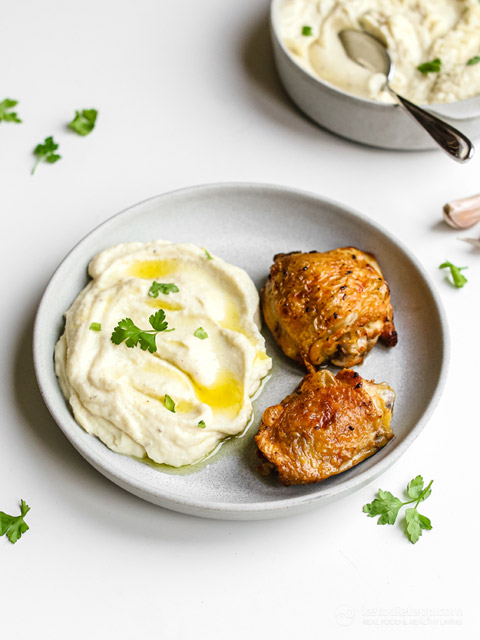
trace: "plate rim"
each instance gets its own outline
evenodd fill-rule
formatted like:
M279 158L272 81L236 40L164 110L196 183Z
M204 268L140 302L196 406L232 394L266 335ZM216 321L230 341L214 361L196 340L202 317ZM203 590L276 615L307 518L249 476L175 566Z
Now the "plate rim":
M450 342L447 318L437 290L424 268L406 245L382 225L355 209L338 201L308 190L270 183L229 181L193 185L172 190L147 198L124 209L108 218L93 228L77 242L56 267L45 288L35 316L33 331L33 357L35 374L42 398L54 420L72 445L94 468L123 489L157 505L187 514L213 518L238 519L255 519L275 517L304 510L315 503L319 505L344 497L371 482L393 465L407 450L425 427L437 405L446 383L450 353ZM283 193L313 200L320 205L332 206L341 210L344 215L356 219L380 232L400 248L421 275L432 297L438 314L441 331L442 354L437 385L420 418L401 442L389 453L370 468L319 495L312 493L305 495L259 502L224 502L206 503L202 500L180 496L168 490L154 491L128 472L110 467L97 452L77 440L64 425L48 392L49 388L45 364L42 360L40 343L43 326L43 318L50 291L61 276L62 267L78 249L94 235L120 217L132 215L153 202L179 196L210 192L240 191L248 193L254 190L279 194Z

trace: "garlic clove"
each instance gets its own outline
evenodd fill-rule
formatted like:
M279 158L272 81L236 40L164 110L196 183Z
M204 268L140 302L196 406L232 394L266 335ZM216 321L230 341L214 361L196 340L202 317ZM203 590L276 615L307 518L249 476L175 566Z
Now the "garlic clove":
M458 238L461 240L470 244L475 247L480 249L480 238Z
M443 212L445 221L451 226L458 229L465 229L470 227L480 221L480 194L450 202L444 205Z

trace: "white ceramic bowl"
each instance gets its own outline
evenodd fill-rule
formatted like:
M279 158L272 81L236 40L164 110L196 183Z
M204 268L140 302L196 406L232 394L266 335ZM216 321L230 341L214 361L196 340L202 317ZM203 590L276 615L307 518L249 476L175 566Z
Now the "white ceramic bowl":
M438 147L425 131L397 105L381 103L351 95L311 74L296 62L281 39L278 27L279 8L284 0L272 0L270 18L271 32L275 61L282 83L292 99L303 112L323 127L342 136L364 144L384 148L408 150L422 150ZM480 95L470 99L447 104L429 105L429 109L473 139L480 137Z

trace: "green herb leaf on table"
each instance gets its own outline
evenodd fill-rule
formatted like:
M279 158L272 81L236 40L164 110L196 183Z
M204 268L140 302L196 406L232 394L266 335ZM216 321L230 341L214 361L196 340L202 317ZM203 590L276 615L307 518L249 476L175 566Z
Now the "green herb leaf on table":
M304 25L302 28L302 35L305 36L311 36L313 35L313 31L312 27L308 25Z
M92 322L89 328L90 330L98 332L101 331L101 323L96 322Z
M154 281L151 286L148 292L148 296L155 298L158 298L158 294L161 293L167 295L174 293L179 292L179 288L175 284L171 283L161 283Z
M147 350L151 353L157 352L156 341L156 335L161 332L172 331L175 329L167 329L168 323L165 319L165 312L161 309L149 317L149 322L152 328L148 330L143 330L136 326L130 318L126 318L119 321L111 336L111 341L118 345L124 342L128 348L135 348L138 344L143 351Z
M25 523L24 518L30 508L22 498L21 503L21 516L12 516L0 511L0 536L6 535L13 545L30 527Z
M441 59L437 58L431 61L423 63L417 66L417 68L421 73L425 75L429 73L436 73L440 72L442 63Z
M200 327L196 329L193 335L197 338L203 340L207 338L208 338L208 333L201 327Z
M17 113L10 110L18 104L18 101L12 99L6 98L0 102L0 121L9 122L21 123L22 122Z
M458 267L453 264L449 261L445 261L445 262L441 264L439 268L442 269L446 268L450 269L450 272L453 283L456 288L462 288L468 281L465 276L461 272L469 267Z
M206 424L202 419L200 422L199 420L198 427L205 429L203 428L206 428Z
M428 494L424 494L424 481L422 476L418 475L412 480L408 483L407 487L406 492L409 498L417 500L422 494L422 500L425 500L431 494L431 488L428 492Z
M71 122L68 125L69 128L78 134L82 136L86 136L94 129L98 112L94 109L85 109L81 111L75 111L75 116Z
M54 152L59 148L59 144L55 143L52 136L45 138L44 143L41 143L36 146L33 152L37 159L32 169L31 173L33 175L39 163L43 161L52 164L58 161L62 157Z
M474 56L467 61L467 66L472 66L477 64L480 63L480 56L478 55L476 56Z
M409 539L413 544L416 543L422 534L423 529L429 530L433 528L429 519L419 514L416 508L409 508L405 510L406 528L406 533Z
M399 510L403 505L402 501L397 498L387 491L378 490L378 496L372 503L364 505L363 510L370 517L381 516L376 524L383 525L388 524L392 525L395 523Z
M415 503L413 507L410 507L405 510L405 532L408 538L413 544L417 542L421 535L423 530L428 530L432 529L431 521L425 516L417 511L417 506L431 495L431 487L433 481L424 489L424 481L422 476L418 475L408 483L406 490L406 494L411 499L404 502L387 491L379 490L377 498L373 502L363 506L363 511L370 517L380 516L378 520L377 524L394 524L396 520L401 507Z
M164 399L165 408L174 413L175 413L175 403L171 397L169 395L165 394Z

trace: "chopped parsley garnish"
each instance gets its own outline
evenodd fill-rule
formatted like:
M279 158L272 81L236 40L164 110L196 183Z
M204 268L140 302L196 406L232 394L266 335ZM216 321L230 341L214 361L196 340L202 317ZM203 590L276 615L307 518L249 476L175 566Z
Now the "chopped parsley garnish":
M198 427L202 428L206 428L206 424L203 420L199 421L198 426Z
M68 125L69 128L78 134L82 136L86 136L94 129L98 111L94 109L85 109L81 111L75 111L75 117Z
M472 66L477 64L480 63L480 56L478 55L476 56L474 56L467 61L467 66Z
M431 61L423 63L417 66L417 68L423 75L430 73L436 73L440 72L442 63L441 59L437 58Z
M210 253L206 248L204 248L205 254L207 258L207 259L212 260L213 260L213 256Z
M17 105L19 101L7 98L6 98L0 102L0 121L9 122L22 123L16 112L10 110Z
M37 159L32 169L31 173L33 175L39 163L43 161L52 164L58 161L62 157L54 152L59 148L59 144L55 143L52 136L45 138L44 144L38 144L35 148L33 152Z
M468 281L465 276L460 272L469 267L458 267L448 261L446 261L440 265L439 269L449 268L451 276L453 283L456 288L462 288Z
M201 327L200 327L196 329L193 335L198 338L202 340L203 340L209 337L206 331Z
M175 403L171 397L169 395L165 394L164 398L164 402L166 409L174 413L175 413Z
M11 516L1 511L0 512L0 536L6 535L10 542L14 544L30 527L25 523L24 518L30 508L22 498L21 503L21 516Z
M179 292L179 288L175 284L171 283L161 283L154 281L149 289L148 294L150 297L157 298L159 293L167 295L173 293Z
M125 341L127 347L132 348L139 345L142 350L147 350L151 353L155 353L157 350L155 339L158 333L168 331L172 331L175 329L167 329L168 323L165 319L165 312L161 309L149 317L149 322L152 328L149 330L142 330L137 327L130 318L121 319L115 328L111 336L111 341L118 345Z
M302 35L307 36L311 36L313 35L313 31L312 27L308 25L304 25L302 28Z
M92 322L89 328L90 330L98 332L101 331L101 323L96 322Z
M409 539L413 544L417 542L423 531L432 529L431 521L427 517L420 514L417 510L418 504L430 496L433 479L425 489L423 477L418 474L407 486L406 493L410 500L405 502L394 496L390 492L379 490L377 498L371 503L364 505L363 510L370 517L380 516L377 522L378 526L387 524L392 525L395 523L399 511L402 506L415 503L413 507L407 508L405 512L405 533Z

